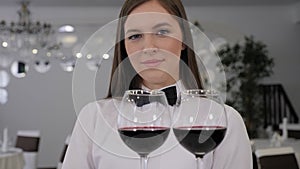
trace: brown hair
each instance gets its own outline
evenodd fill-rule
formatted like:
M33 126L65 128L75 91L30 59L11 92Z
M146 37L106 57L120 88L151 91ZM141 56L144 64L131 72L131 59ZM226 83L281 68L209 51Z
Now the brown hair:
M110 84L107 98L114 96L122 96L126 90L131 89L140 88L141 86L142 78L138 75L129 62L127 58L128 56L125 47L124 36L124 25L126 21L126 18L135 8L144 3L152 0L126 0L121 10L119 15L119 19L117 31L117 36L114 54L114 58L112 67ZM183 33L183 41L185 44L185 49L181 51L181 57L179 76L183 83L187 89L196 88L203 88L202 85L199 73L196 59L194 51L192 50L193 46L193 42L190 27L187 22L182 21L187 19L186 13L181 0L155 0L158 2L171 14L179 18L181 18L184 20L178 20L180 26ZM130 77L131 73L134 77ZM194 83L190 82L194 80ZM119 65L123 62L121 66ZM184 67L188 67L188 69Z

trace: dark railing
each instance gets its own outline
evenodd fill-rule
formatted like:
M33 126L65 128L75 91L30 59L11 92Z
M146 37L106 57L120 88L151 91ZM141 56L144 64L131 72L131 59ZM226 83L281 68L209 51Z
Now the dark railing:
M263 84L265 85L260 85L260 86L262 90L264 105L264 125L265 127L269 125L274 125L278 126L282 121L283 117L287 117L288 119L288 123L298 123L299 119L297 114L282 85L280 84Z

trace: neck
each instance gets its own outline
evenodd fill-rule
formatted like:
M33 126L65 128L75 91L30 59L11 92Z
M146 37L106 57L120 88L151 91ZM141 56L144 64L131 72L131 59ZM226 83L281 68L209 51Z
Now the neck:
M143 81L143 85L148 88L152 90L156 89L160 89L165 87L168 86L175 84L177 82L174 80L171 81L163 83L148 83L147 81Z

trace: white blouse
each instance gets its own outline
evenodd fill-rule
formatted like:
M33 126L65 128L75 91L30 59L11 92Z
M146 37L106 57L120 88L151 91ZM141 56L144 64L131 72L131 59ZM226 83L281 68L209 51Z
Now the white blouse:
M140 169L140 164L138 155L125 145L119 136L116 125L118 102L114 99L105 99L89 104L83 108L78 117L75 125L66 155L63 164L62 169ZM225 137L219 146L213 151L204 156L202 160L202 169L252 169L252 158L250 142L246 130L244 123L239 113L231 107L226 106L228 121L227 131ZM166 141L160 148L149 154L148 169L196 169L196 161L194 155L183 148L177 141L173 133L171 131ZM183 89L177 85L177 91Z

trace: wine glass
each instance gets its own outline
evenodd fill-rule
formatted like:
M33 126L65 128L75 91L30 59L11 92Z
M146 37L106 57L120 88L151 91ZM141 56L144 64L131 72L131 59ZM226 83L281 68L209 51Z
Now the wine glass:
M121 138L126 145L140 156L141 165L141 169L147 169L148 155L153 151L160 147L164 143L167 138L169 134L170 129L171 121L170 113L167 100L164 92L155 90L151 91L137 90L127 90L122 99L119 110L118 121L118 131Z
M226 131L227 127L227 119L225 107L223 102L219 93L213 90L208 90L194 89L192 90L187 90L181 93L176 107L176 111L174 119L173 131L177 140L185 149L194 154L197 160L197 168L199 169L202 164L202 158L208 153L214 150L222 141L225 136Z

